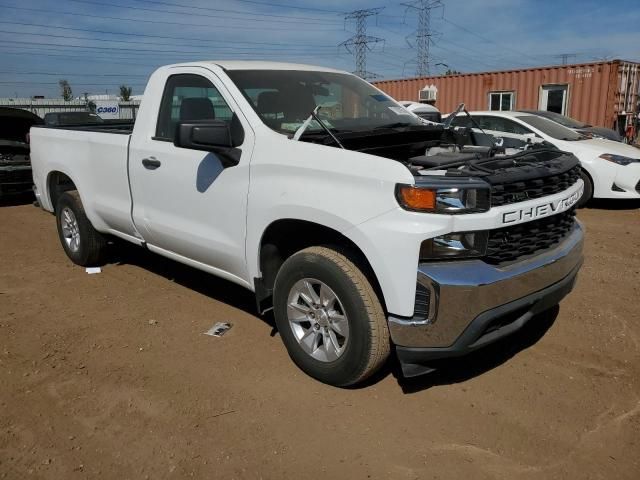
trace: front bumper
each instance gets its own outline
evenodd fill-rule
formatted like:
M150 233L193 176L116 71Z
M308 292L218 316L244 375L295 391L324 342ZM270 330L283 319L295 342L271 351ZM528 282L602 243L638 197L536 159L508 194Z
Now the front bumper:
M415 367L430 360L463 355L497 340L519 329L534 315L556 304L571 291L578 271L582 264L583 230L578 221L574 229L562 243L543 253L506 266L493 266L479 260L452 262L424 263L419 265L418 282L426 289L429 302L426 316L409 318L389 317L389 331L406 376L418 371Z

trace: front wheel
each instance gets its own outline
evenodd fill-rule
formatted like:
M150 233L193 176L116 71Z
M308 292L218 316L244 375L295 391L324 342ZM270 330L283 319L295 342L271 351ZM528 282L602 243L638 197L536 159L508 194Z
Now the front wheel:
M333 249L325 247L311 247L296 253L286 260L277 274L274 291L274 310L277 327L292 360L307 374L327 384L344 387L361 382L379 369L388 357L390 348L388 329L383 309L377 296L368 279L349 257Z

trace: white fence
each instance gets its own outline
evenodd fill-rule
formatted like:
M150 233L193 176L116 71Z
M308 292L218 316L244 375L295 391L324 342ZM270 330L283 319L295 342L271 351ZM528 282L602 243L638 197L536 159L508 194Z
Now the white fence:
M0 107L9 107L27 110L41 117L50 112L66 112L89 111L88 104L83 100L77 100L65 101L61 99L42 99L20 98L0 98ZM115 100L110 102L118 106L118 119L125 120L135 119L140 104L140 100L128 101L119 101ZM114 117L95 112L109 119ZM103 101L95 101L96 104L101 104Z

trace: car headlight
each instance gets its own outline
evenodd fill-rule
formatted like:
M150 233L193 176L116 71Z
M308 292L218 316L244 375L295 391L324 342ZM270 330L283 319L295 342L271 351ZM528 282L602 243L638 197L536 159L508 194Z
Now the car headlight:
M475 258L484 256L486 253L488 238L488 231L479 231L477 232L472 232L452 233L433 238L422 242L420 250L420 260L456 258Z
M640 162L640 158L634 158L613 154L606 153L599 156L599 158L624 166L628 165L632 163L636 163Z
M488 211L490 207L490 189L487 183L472 179L444 179L440 180L428 179L418 179L415 185L397 184L396 189L396 198L401 207L407 210L430 213L447 214L453 214L474 213Z

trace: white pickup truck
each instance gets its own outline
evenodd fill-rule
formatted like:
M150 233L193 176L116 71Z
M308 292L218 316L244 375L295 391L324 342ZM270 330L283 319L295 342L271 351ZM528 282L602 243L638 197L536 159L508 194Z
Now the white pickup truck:
M558 150L535 146L511 157L472 129L427 125L373 86L351 74L321 67L263 62L212 61L164 66L151 75L135 125L33 126L30 134L34 182L41 207L56 214L60 242L71 261L87 267L104 262L108 238L118 237L175 260L234 282L255 292L260 314L273 307L276 325L290 356L304 372L330 385L345 386L363 381L385 362L393 345L406 377L428 372L431 360L462 355L514 332L539 312L557 304L571 290L582 261L583 231L573 212L583 188L576 157Z

